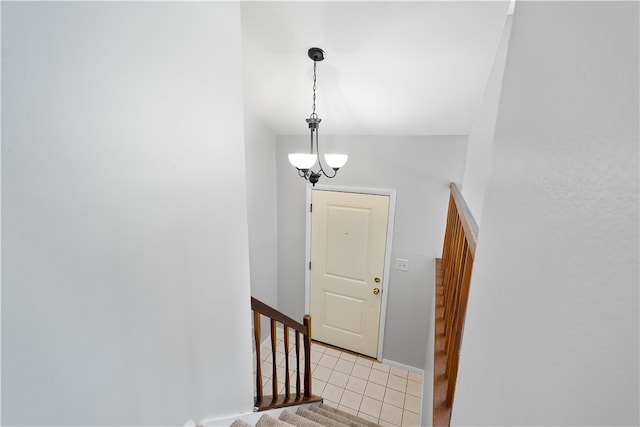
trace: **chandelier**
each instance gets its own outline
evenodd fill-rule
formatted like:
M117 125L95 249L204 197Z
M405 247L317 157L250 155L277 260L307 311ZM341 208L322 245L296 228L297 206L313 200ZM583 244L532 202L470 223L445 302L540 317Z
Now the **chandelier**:
M313 97L312 112L309 118L306 119L310 132L310 148L309 153L293 153L288 155L290 163L297 168L299 176L310 182L314 187L322 175L328 178L334 178L339 170L347 161L349 155L343 154L324 154L324 160L327 166L333 170L332 175L326 172L319 155L318 130L321 120L316 113L316 71L317 63L324 60L324 51L318 47L313 47L308 50L308 55L313 61ZM315 165L317 161L318 167L316 171L312 169Z

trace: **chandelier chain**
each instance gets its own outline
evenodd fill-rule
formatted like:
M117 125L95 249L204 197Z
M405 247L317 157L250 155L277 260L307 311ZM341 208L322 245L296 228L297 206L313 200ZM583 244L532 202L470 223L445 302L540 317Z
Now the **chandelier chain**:
M313 76L313 96L312 113L310 117L314 119L318 117L315 111L316 111L316 69L317 63L318 62L314 61Z

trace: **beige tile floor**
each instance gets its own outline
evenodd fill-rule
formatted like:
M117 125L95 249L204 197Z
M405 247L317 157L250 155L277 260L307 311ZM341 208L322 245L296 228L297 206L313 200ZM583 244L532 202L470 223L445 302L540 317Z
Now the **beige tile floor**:
M326 404L385 426L418 426L421 405L422 375L420 374L332 348L313 342L311 350L312 390L314 395L322 396ZM261 349L261 368L263 376L263 390L266 395L270 395L272 388L272 356L269 345ZM284 393L285 358L282 340L278 339L276 357L279 393ZM291 389L295 393L295 358L294 345L290 344L290 363ZM300 367L303 371L303 361Z

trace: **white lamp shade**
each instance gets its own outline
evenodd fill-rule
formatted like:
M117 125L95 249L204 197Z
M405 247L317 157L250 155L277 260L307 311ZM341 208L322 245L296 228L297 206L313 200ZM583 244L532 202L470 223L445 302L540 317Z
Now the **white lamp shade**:
M301 153L292 153L288 155L290 163L298 169L304 170L308 170L312 168L315 164L317 159L317 154Z
M337 169L341 168L346 163L348 159L348 155L344 154L325 154L325 160L328 165L332 168Z

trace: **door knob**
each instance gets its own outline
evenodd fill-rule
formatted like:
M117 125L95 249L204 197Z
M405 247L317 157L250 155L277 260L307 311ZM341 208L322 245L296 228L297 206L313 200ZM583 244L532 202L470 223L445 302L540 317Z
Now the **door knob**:
M373 290L373 294L376 295L378 295L380 293L380 289L378 288L374 288Z

